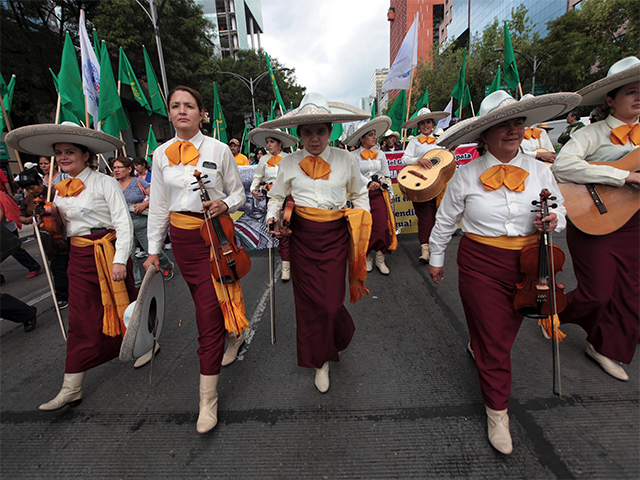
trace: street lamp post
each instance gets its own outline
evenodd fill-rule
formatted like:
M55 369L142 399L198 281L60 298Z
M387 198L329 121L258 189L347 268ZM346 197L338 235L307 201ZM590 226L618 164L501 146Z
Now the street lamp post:
M526 53L516 50L512 50L516 53L520 54L527 59L530 64L532 68L532 85L531 94L534 95L535 85L535 80L536 72L538 68L542 62L542 60L538 60L537 56L532 57ZM500 51L504 51L504 49L495 49L496 52Z

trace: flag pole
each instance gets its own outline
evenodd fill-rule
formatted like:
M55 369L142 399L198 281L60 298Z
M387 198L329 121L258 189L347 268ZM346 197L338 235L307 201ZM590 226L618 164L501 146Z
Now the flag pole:
M8 132L11 132L12 128L11 127L11 123L9 117L6 112L3 100L0 95L0 104L5 122ZM18 151L14 149L15 154L21 171L23 170L23 165ZM0 132L0 136L1 134L3 132Z
M518 84L518 85L520 93L520 97L521 99L524 95L523 96L523 92L520 81Z
M470 103L472 111L472 117L473 117L477 116L475 115L475 111L472 100L470 100Z
M59 120L59 118L61 107L61 99L60 94L58 94L56 107L56 111L54 119L54 123L57 124Z

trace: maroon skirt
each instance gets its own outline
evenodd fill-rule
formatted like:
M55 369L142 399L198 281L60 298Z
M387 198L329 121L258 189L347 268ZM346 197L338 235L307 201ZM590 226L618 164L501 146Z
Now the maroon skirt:
M437 210L436 199L425 202L412 202L416 216L418 220L418 237L421 245L429 243L429 239L432 230L435 224L435 219Z
M200 374L205 375L216 375L220 373L222 358L224 354L225 339L227 334L223 314L217 298L210 270L210 248L203 239L199 229L193 230L181 229L171 224L170 233L174 255L184 279L187 283L195 305L197 326L199 334L198 341L199 345L198 352L200 363Z
M622 228L610 234L598 236L585 234L569 223L567 229L567 241L572 258L574 270L578 285L576 289L567 294L567 307L560 315L561 323L578 323L587 333L587 339L600 354L628 365L633 359L640 334L640 214L636 213Z
M387 249L391 244L391 234L388 227L388 215L387 208L382 189L369 190L369 199L372 218L372 226L370 239L367 253L371 251L381 251L385 254L392 253Z
M103 325L104 308L102 304L100 286L94 254L94 246L80 247L71 245L68 269L69 287L69 314L68 319L69 325L65 373L81 373L118 357L123 336L110 337L102 333ZM127 263L127 276L125 282L131 303L136 299L137 293L133 276L132 262L130 258ZM98 240L111 231L107 231L96 234L81 237L90 240Z
M338 353L348 347L355 330L354 322L344 305L345 295L349 236L346 219L341 219L329 222L315 222L296 215L295 210L292 219L292 235L290 239L291 270L296 310L297 338L297 353L299 366L310 368L321 368L326 361L339 361Z
M523 318L514 308L512 298L517 284L521 281L523 276L520 270L520 250L508 250L478 243L465 236L461 239L458 250L459 290L465 313L472 346L474 350L482 394L486 406L496 410L507 409L511 386L511 363L510 352Z

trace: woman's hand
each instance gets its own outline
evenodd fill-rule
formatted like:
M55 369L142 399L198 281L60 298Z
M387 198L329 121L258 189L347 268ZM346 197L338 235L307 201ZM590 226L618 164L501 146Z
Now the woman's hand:
M255 199L259 200L262 198L262 194L259 189L254 189L251 193Z
M285 227L279 226L277 221L275 217L270 217L267 221L269 232L274 234L277 238L281 239L285 237L291 236L292 233L290 229ZM273 223L273 229L270 227Z
M381 188L381 184L378 182L376 182L372 181L371 183L370 181L369 188L371 190L376 190Z
M154 254L149 254L143 265L144 269L145 267L145 272L152 265L156 266L156 271L159 272L160 270L159 256Z
M434 283L439 284L440 282L444 277L444 268L442 267L434 267L430 265L429 268L429 273Z
M429 169L433 167L433 165L430 159L424 158L420 158L418 161L419 164L425 168Z
M126 276L126 265L117 263L114 263L112 269L112 279L116 282L125 280Z
M558 223L557 215L554 213L550 213L547 217L543 218L541 214L536 214L536 220L534 221L534 225L539 231L543 231L543 222L549 222L546 227L546 232L551 232L557 227Z
M543 162L552 163L554 162L556 156L555 153L549 152L545 152L539 151L541 152L536 152L536 159L543 161Z
M149 206L149 201L144 201L140 203L139 203L134 206L134 212L137 216L138 215L142 214Z
M204 202L203 206L204 206L203 210L208 209L212 217L216 217L225 213L228 211L228 207L226 203L221 201L209 200L211 201Z
M627 177L625 180L625 183L628 184L636 185L640 185L640 172L631 172Z

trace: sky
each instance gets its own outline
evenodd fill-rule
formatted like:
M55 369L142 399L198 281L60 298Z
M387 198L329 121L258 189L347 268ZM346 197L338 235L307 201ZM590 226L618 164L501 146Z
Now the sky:
M297 83L307 88L307 92L317 92L323 94L328 101L335 101L357 106L360 98L371 95L371 80L375 69L389 67L389 25L387 20L388 0L262 0L264 33L261 37L261 44L267 53L289 68L295 68Z

